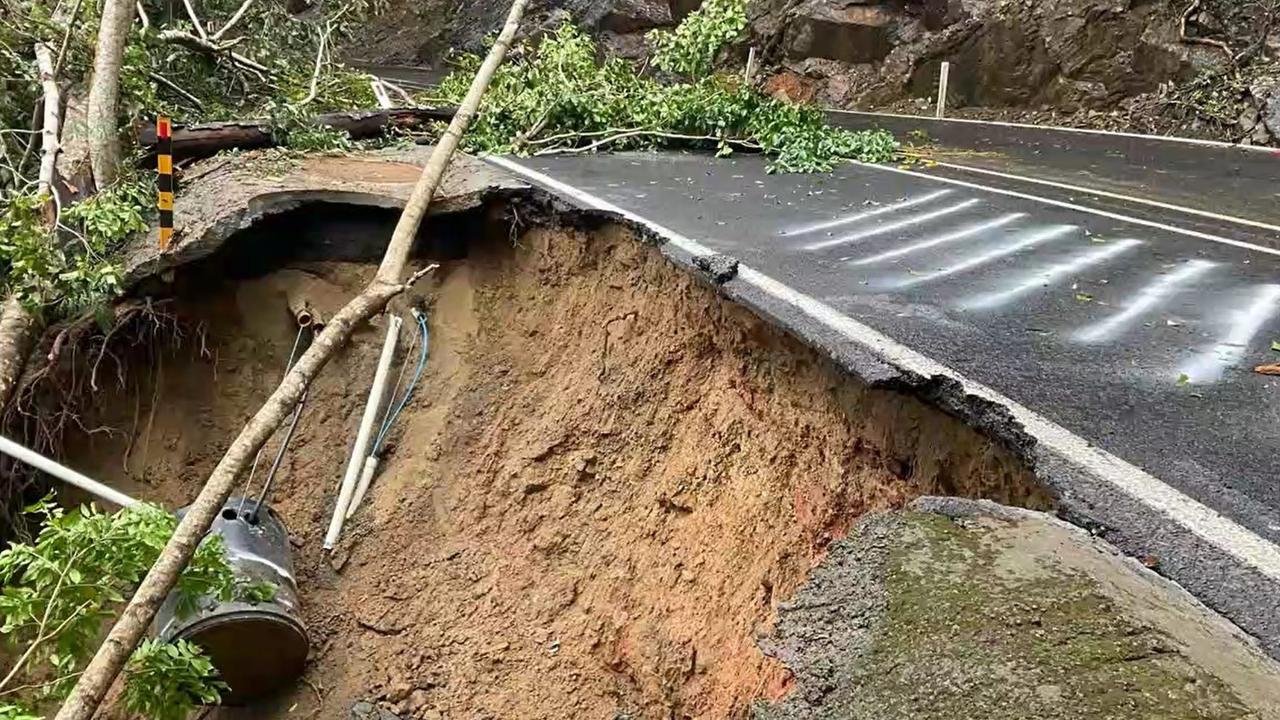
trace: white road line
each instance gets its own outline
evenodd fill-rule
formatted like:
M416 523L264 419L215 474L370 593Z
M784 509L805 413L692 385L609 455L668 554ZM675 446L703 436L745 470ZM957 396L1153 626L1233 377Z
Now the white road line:
M940 118L902 114L842 110L828 108L827 112L868 117L883 117L926 122L939 122L1016 128L1145 140L1202 146L1223 149L1231 149L1264 154L1270 153L1280 155L1280 150L1271 147L1243 145L1211 140L1171 136L1164 136L1062 126L1049 126L1001 121L991 121L961 118Z
M1218 549L1273 580L1280 581L1280 547L1172 487L1148 473L1103 450L1026 407L936 361L843 314L821 302L740 263L737 278L787 304L900 369L926 377L943 376L955 380L968 393L1005 407L1019 424L1045 448L1065 458L1129 496L1168 517ZM515 173L540 186L573 199L585 207L612 213L643 225L666 238L672 245L695 255L709 255L713 251L690 239L590 194L505 158L485 155L485 160Z
M1218 264L1198 259L1185 262L1176 270L1168 274L1160 276L1140 290L1135 299L1122 310L1095 324L1077 331L1074 336L1079 342L1092 343L1106 340L1126 325L1148 313L1160 303L1179 291L1180 287Z
M1197 231L1125 215L1005 189L888 166L851 161L851 164L870 169L900 174L973 189L980 190L1063 208L1158 229L1186 236L1246 249L1280 257L1280 250Z
M784 236L806 234L827 230L915 206L943 197L953 191L945 189L899 202L878 207L874 209L838 219L799 226L786 229L778 234Z
M977 296L961 303L961 307L967 309L986 309L998 306L1010 301L1030 291L1056 283L1084 269L1109 259L1141 244L1140 240L1124 239L1076 256L1065 262L1036 270L1029 274L1026 279L1006 289Z
M868 257L849 261L850 265L858 266L872 264L899 257L930 248L966 239L1003 226L1015 221L1026 217L1026 213L1014 213L983 223L973 225L958 231L901 247Z
M937 166L1016 181L1024 182L1133 203L1197 216L1218 221L1245 225L1275 233L1280 233L1280 226L1244 218L1205 211L1182 205L1171 204L1150 199L1043 179L945 162L935 162Z
M978 204L981 200L971 199L954 205L909 217L902 220L830 240L814 243L804 246L804 250L815 251L858 241L867 238L881 235L931 221L963 210Z
M1181 370L1192 382L1214 382L1220 379L1226 368L1235 365L1244 358L1248 346L1255 336L1280 308L1280 285L1272 284L1259 286L1253 301L1246 307L1232 311L1232 324L1226 336L1211 349L1202 353L1185 365Z
M1079 227L1068 225L1061 225L1033 232L1022 239L993 249L934 272L906 279L899 283L898 287L908 287L937 280L946 277L966 272L1042 243L1064 237Z

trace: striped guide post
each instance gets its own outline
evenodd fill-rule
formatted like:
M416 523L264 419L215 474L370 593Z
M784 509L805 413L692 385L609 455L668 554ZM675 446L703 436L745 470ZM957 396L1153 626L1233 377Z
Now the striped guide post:
M174 228L173 218L174 198L174 186L172 152L172 126L169 117L159 116L157 120L157 152L158 174L157 185L158 189L159 229L159 247L163 251L168 249L172 240Z

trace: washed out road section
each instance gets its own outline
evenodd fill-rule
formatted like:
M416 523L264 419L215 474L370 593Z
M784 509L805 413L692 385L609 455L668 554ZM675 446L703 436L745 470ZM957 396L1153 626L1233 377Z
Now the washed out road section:
M1063 492L1063 510L1133 554L1146 559L1263 641L1273 655L1280 656L1277 490L1269 475L1280 411L1265 399L1277 391L1277 379L1253 373L1253 365L1275 359L1270 340L1279 336L1277 250L1218 240L1003 194L967 188L892 168L850 165L828 175L769 175L758 156L716 161L708 156L637 153L563 158L489 159L577 204L622 214L672 241L673 253L724 253L744 263L724 290L834 353L867 352L916 374L960 378L969 392L1004 405L1035 439L1040 476Z

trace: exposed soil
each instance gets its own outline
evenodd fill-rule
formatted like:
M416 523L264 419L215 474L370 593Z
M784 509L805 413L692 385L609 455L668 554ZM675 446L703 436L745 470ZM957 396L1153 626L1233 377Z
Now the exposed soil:
M1012 452L913 397L861 385L799 342L721 298L621 227L515 229L495 211L486 221L456 226L469 245L464 260L441 257L443 268L419 290L430 312L431 359L425 380L397 429L389 459L332 560L321 557L320 542L383 335L380 326L364 329L318 378L271 500L291 530L313 655L305 682L271 703L216 716L253 718L344 717L354 700L374 700L408 718L743 717L754 699L780 699L790 688L789 672L757 650L756 637L833 543L866 511L895 507L924 493L981 496L1012 504L1046 507L1050 500ZM122 351L124 383L104 388L85 424L120 429L68 439L68 464L173 507L189 502L233 435L277 382L296 335L285 297L303 295L324 314L343 302L373 270L359 263L295 259L243 280L217 267L179 277L181 323L190 329L181 345ZM305 235L309 210L278 218L275 226ZM237 241L241 253L266 239L250 231Z

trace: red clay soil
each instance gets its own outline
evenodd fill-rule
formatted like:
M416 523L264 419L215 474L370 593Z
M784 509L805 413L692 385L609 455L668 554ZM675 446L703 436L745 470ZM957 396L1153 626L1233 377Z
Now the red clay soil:
M791 595L825 550L860 514L931 493L982 496L1013 504L1045 505L1048 499L1016 459L968 427L908 396L863 387L787 335L714 294L620 227L592 232L535 228L514 239L503 224L479 235L468 260L447 262L421 292L431 307L431 360L425 381L399 426L383 471L332 560L321 557L321 540L381 340L381 328L364 330L318 379L271 500L292 531L307 623L315 642L305 682L275 701L213 715L224 718L345 718L353 701L370 699L408 718L744 718L752 701L779 697L790 688L786 671L758 651L754 638L769 630L776 604ZM127 357L126 384L104 390L92 423L123 429L72 440L69 463L173 507L189 501L235 432L277 381L295 335L284 296L301 293L322 310L337 307L371 271L362 265L310 262L181 301L188 327L203 323L204 354L194 333L179 348Z

